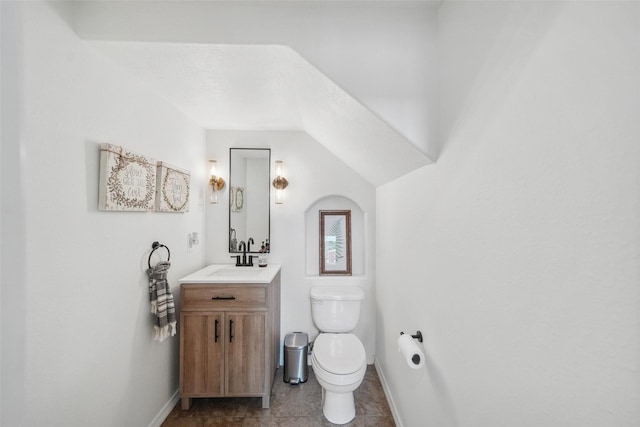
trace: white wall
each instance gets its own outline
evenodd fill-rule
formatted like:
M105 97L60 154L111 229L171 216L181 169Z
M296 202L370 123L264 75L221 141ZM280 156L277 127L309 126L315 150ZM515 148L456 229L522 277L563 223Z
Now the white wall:
M332 283L341 283L363 287L366 297L359 328L354 332L362 339L370 364L375 354L374 276L375 238L375 188L334 156L303 131L258 131L208 130L207 135L207 159L216 159L222 176L228 177L229 148L271 148L271 174L274 179L274 160L284 160L285 176L289 182L286 192L284 205L275 205L273 186L271 197L271 252L268 257L268 262L282 264L281 331L283 340L286 333L297 331L307 332L312 340L318 333L311 319L309 294L311 286ZM362 256L363 264L358 273L351 277L331 278L308 274L306 251L318 245L317 237L311 241L307 238L307 227L318 229L318 223L306 224L306 211L324 198L333 200L331 204L322 204L323 209L341 209L347 205L336 195L349 199L361 209L365 220L358 226L367 245L362 252L355 256ZM231 263L228 247L228 187L224 188L217 205L207 205L205 210L206 234L206 263Z
M394 402L401 426L637 426L640 418L640 325L639 321L640 187L640 81L640 4L628 2L445 2L439 12L439 30L444 148L438 162L377 189L377 361ZM396 339L400 331L410 332L423 331L427 365L420 372L409 369L397 353Z
M1 52L0 54L0 99L4 99L2 72L3 59ZM4 117L2 114L4 102L0 101L0 147L2 146L3 135L2 132L2 124L4 121ZM2 287L0 286L0 350L2 347ZM2 14L2 8L0 4L0 52L2 51L2 33L1 28L3 27ZM2 395L1 387L2 381L2 351L0 351L0 399ZM0 239L0 259L2 259L2 242ZM0 403L0 424L2 419L2 406ZM0 261L0 278L2 278L2 262ZM0 149L0 164L2 164L2 150ZM0 209L0 224L2 224L2 212ZM0 188L2 188L2 177L0 173ZM0 279L0 284L2 283L2 280ZM0 201L0 207L2 204Z
M24 239L25 227L24 219L25 209L20 167L21 161L20 124L22 120L21 80L22 58L20 51L21 40L20 31L22 18L20 8L9 2L0 2L1 18L1 95L1 134L2 142L0 146L1 158L1 217L2 252L0 256L1 273L0 282L1 287L0 302L2 328L0 333L2 341L0 367L2 374L0 405L1 418L0 425L18 425L24 410L25 349L25 291L23 286L14 286L25 281Z
M10 39L17 43L17 71L12 82L16 86L11 96L18 111L11 116L20 118L8 140L3 132L2 244L15 244L15 251L2 251L3 378L2 399L2 425L52 425L69 426L98 425L149 425L170 400L178 385L178 338L160 343L153 342L145 269L152 241L157 240L170 247L172 267L168 276L177 297L177 279L203 265L204 251L202 245L187 255L187 233L203 231L202 194L198 186L192 187L190 211L186 214L98 212L99 142L117 144L192 171L192 183L204 182L204 131L162 100L145 91L142 86L87 47L69 27L73 10L65 3L20 2L6 7L3 1L3 40L6 19L12 19ZM7 174L14 180L11 189L4 185ZM13 365L19 355L24 359Z

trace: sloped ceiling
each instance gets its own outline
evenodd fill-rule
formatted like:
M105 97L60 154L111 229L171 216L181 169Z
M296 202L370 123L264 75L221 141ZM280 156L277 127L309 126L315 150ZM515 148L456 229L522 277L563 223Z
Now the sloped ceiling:
M152 90L173 104L205 129L273 130L278 129L303 130L374 185L381 185L431 162L426 155L334 83L291 48L277 45L257 46L135 42L92 41L88 44L135 75Z

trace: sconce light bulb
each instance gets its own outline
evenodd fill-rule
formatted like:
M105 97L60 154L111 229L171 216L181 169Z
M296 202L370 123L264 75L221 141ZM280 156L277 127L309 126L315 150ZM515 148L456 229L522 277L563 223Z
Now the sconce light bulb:
M224 188L225 180L217 175L217 160L208 160L211 164L210 169L210 174L209 185L213 193ZM216 197L216 202L211 201L211 203L217 203L217 194ZM213 198L213 195L209 197Z

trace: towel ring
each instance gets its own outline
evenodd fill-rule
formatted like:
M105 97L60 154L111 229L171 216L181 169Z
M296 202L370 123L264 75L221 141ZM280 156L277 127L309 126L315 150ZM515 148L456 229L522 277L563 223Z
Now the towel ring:
M157 249L162 247L166 249L168 254L167 262L169 262L170 258L170 251L168 247L156 241L152 243L152 250L149 256L148 261L148 266L150 270L151 268L150 261L153 254Z

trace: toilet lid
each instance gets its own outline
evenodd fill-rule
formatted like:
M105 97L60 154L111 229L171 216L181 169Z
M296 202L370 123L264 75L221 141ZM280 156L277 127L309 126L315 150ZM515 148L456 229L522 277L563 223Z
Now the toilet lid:
M352 334L327 334L320 334L316 339L313 348L313 353L316 361L322 369L333 374L344 375L353 373L359 370L366 361L366 357L364 347L358 338Z

